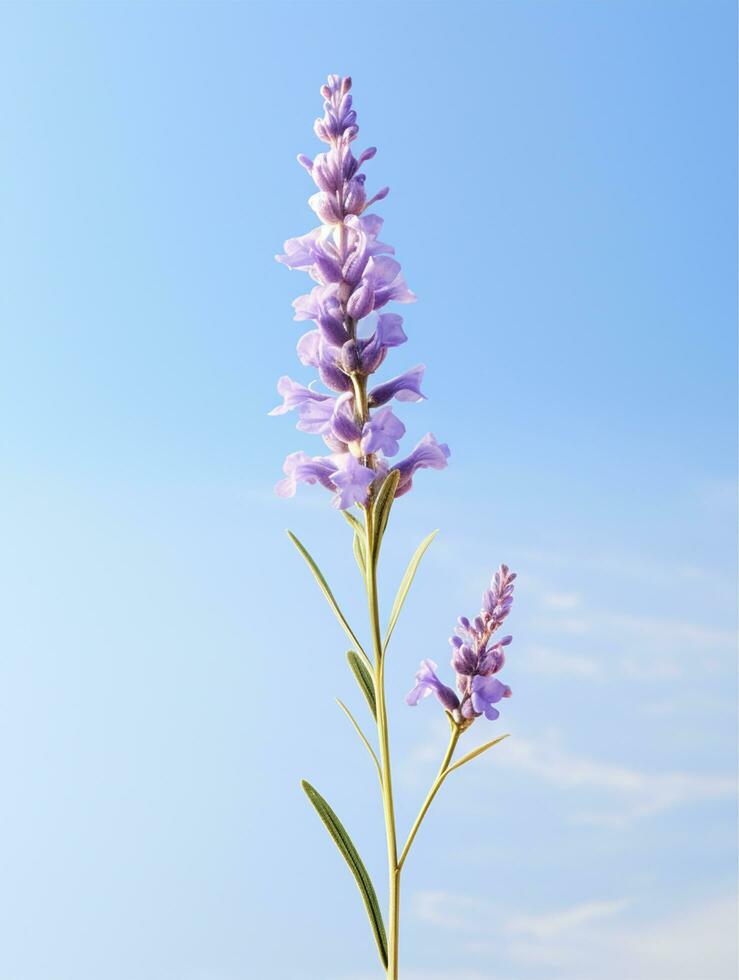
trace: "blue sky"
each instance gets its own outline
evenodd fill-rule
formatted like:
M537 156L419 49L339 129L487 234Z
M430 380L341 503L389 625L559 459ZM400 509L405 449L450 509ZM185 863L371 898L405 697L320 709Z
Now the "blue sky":
M403 980L730 980L735 970L736 11L725 2L528 2L483 4L5 3L0 11L0 158L2 558L0 564L1 977L16 980L368 980L375 975L371 941L353 885L298 789L307 776L331 799L381 883L384 854L373 775L333 696L362 708L343 663L344 639L282 531L289 525L311 547L356 623L364 613L346 529L321 492L307 488L291 503L271 496L285 454L312 444L285 419L267 419L279 374L300 376L290 304L305 282L272 261L283 240L312 228L308 180L294 154L318 149L311 129L327 72L352 73L363 144L380 147L367 181L393 188L380 211L419 304L404 310L409 340L389 369L426 362L428 401L405 410L410 440L431 429L453 448L448 471L424 474L396 509L381 575L386 604L417 541L440 527L397 630L388 675L401 826L409 826L442 750L443 728L431 702L411 711L401 701L422 655L443 662L455 616L474 611L491 570L505 560L520 573L505 680L515 689L500 721L467 737L512 733L496 751L450 779L406 866Z

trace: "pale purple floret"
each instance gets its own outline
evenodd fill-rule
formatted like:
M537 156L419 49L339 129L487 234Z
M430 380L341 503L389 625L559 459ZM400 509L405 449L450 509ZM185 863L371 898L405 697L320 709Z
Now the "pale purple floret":
M491 643L492 637L509 613L513 600L514 582L517 576L505 565L501 565L493 577L490 589L483 594L482 609L472 622L465 616L460 617L454 634L450 639L452 650L451 664L455 672L459 696L457 709L450 709L455 722L466 727L482 714L491 721L499 718L499 711L494 705L512 694L510 687L500 682L495 676L505 664L504 648L512 642L510 634ZM421 671L417 676L418 685L411 694L415 696L421 684L442 684L434 672L433 679L426 677L424 665L432 662L424 660ZM412 700L406 699L409 704L416 704L420 696Z
M462 708L463 717L475 717L483 713L488 720L496 720L501 713L493 706L503 698L511 697L511 688L492 677L478 675L472 679L470 700L465 702Z
M366 498L368 488L376 476L374 470L363 465L350 453L340 458L339 466L331 475L331 479L338 492L334 500L335 505L342 510L358 503L363 503Z
M336 469L335 461L327 457L316 457L312 458L302 451L288 455L283 465L283 470L286 476L276 484L275 491L278 496L289 497L295 495L297 483L302 482L310 484L319 483L328 489L335 490L335 486L331 480L331 475Z
M394 398L400 401L419 401L425 398L420 388L425 369L425 365L419 365L403 374L377 386L370 391L369 398L371 406L381 406Z
M280 495L293 495L298 482L320 483L335 493L334 503L341 508L366 504L369 494L391 470L387 460L398 453L405 426L387 407L374 412L391 401L421 401L422 365L367 390L367 379L381 367L389 351L407 341L401 316L383 310L389 302L410 303L417 298L408 287L392 247L378 239L384 220L367 209L387 196L387 186L369 197L361 167L377 153L373 146L355 157L351 149L358 132L349 79L332 74L321 90L324 100L324 115L315 122L314 132L328 147L313 159L301 154L298 160L312 177L318 189L308 202L322 224L303 235L286 241L283 254L276 259L290 269L306 271L316 285L294 301L295 321L311 320L316 325L301 337L296 347L300 363L315 370L328 392L317 391L283 376L277 386L284 402L270 413L276 415L295 409L298 415L297 429L321 436L333 455L312 458L303 453L291 454L284 464L286 476L275 488ZM408 492L414 471L445 466L450 451L429 436L436 450L418 446L398 467L402 472L396 497Z
M409 456L394 467L401 474L395 496L398 497L403 495L411 489L414 475L418 469L430 468L439 470L445 468L451 452L446 444L439 444L432 433L427 433L414 449Z
M364 454L375 454L381 451L387 458L396 455L399 450L399 439L405 434L405 426L393 413L389 407L377 412L364 426L361 442L361 449Z
M292 380L289 376L284 376L279 379L277 386L277 391L283 398L283 403L270 411L269 415L279 415L296 408L300 411L307 403L318 402L332 404L333 400L331 396L316 391Z
M406 695L405 700L408 705L413 706L417 705L420 700L434 693L439 701L449 711L456 711L460 705L459 699L453 690L442 683L436 674L437 664L430 659L421 660L420 668L416 675L416 686Z

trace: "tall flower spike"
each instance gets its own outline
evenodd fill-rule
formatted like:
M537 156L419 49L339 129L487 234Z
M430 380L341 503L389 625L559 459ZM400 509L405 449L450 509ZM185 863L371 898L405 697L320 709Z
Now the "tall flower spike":
M484 714L490 721L499 718L499 710L493 706L513 693L511 689L493 676L501 670L505 662L504 648L512 642L512 635L505 636L491 643L493 636L509 613L513 600L514 582L517 576L502 564L492 578L490 588L483 594L482 609L472 622L465 616L460 617L454 634L450 639L452 650L451 666L455 669L457 687L460 696L454 705L450 699L443 700L438 690L449 691L435 674L436 665L425 659L416 678L417 684L405 699L409 705L416 705L420 698L433 691L461 728L469 727L476 718Z
M410 491L414 473L421 468L445 468L450 452L429 433L406 458L392 467L388 460L399 452L405 427L388 406L390 401L416 402L425 398L421 390L422 364L368 389L368 378L380 368L390 350L406 342L402 316L384 309L389 302L410 303L417 299L406 283L392 247L378 240L384 220L367 209L387 196L390 188L384 187L369 197L362 166L377 154L373 146L355 156L351 148L359 132L352 101L350 78L331 74L322 88L324 114L314 123L314 133L328 148L311 159L301 153L297 160L312 178L317 188L308 203L320 221L319 227L286 242L278 261L290 269L307 272L316 285L294 301L295 321L312 320L316 326L301 337L296 347L300 363L315 370L327 392L282 377L277 385L284 402L270 413L276 415L295 409L298 415L297 429L321 436L331 452L330 457L292 453L284 463L285 478L276 485L278 495L293 496L298 483L319 483L334 493L333 504L342 509L365 502L393 467L401 471L396 498Z

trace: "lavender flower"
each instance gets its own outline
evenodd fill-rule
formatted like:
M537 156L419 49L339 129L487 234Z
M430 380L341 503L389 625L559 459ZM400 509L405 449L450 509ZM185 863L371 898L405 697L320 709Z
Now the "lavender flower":
M466 617L460 617L454 634L450 639L452 650L451 664L455 671L459 698L439 680L435 672L436 666L432 661L424 660L416 677L417 685L406 697L408 705L416 705L420 699L433 691L458 724L466 728L478 717L484 714L490 721L499 718L499 710L494 707L501 699L511 697L511 689L493 676L499 672L505 663L504 648L512 642L512 636L508 635L494 642L491 638L508 616L513 600L514 582L517 576L502 564L493 577L490 588L483 594L481 612L472 622ZM449 693L454 695L453 703Z
M383 219L367 210L388 195L387 186L368 198L361 167L377 153L373 146L355 157L351 147L359 132L348 79L332 74L320 91L324 99L324 116L316 121L313 131L329 148L312 159L301 154L297 159L312 177L318 189L308 202L322 224L305 235L288 240L277 260L291 269L306 271L317 285L294 301L295 321L311 320L316 325L299 339L296 350L301 363L316 370L326 392L305 386L284 375L277 384L284 402L269 414L278 415L296 409L298 430L322 436L332 455L311 457L304 453L292 453L284 463L285 478L275 486L279 496L293 496L298 483L319 483L334 493L334 505L342 509L364 503L393 467L401 471L396 497L411 490L413 475L419 468L445 468L450 451L429 433L404 461L391 468L387 460L397 454L406 428L387 405L391 400L416 402L425 398L420 388L424 370L422 364L367 390L368 378L381 367L389 351L407 341L400 314L383 311L389 302L410 303L416 298L407 286L393 248L379 240Z
M436 695L441 704L449 711L456 711L460 706L459 699L453 690L442 683L436 674L437 664L427 658L421 662L420 669L416 675L416 686L407 694L405 699L407 704L413 706L417 705L419 701L432 693Z
M378 587L379 557L393 500L409 492L419 469L444 469L448 463L450 449L428 432L410 452L400 450L407 429L398 414L400 404L423 401L424 364L376 376L393 350L406 342L402 316L388 309L388 304L414 302L392 247L380 240L383 220L369 208L389 194L386 186L371 196L361 167L377 153L372 147L354 156L352 146L359 132L348 79L332 74L323 88L324 115L315 122L314 131L327 148L312 159L302 155L297 158L317 186L308 203L320 222L319 227L287 241L276 261L311 276L311 290L293 300L295 321L311 321L295 345L298 361L314 375L308 384L283 375L276 384L281 401L269 414L296 413L298 430L322 438L325 456L296 451L287 457L276 493L284 498L294 495L299 483L318 484L332 492L334 506L343 510L356 506L365 509L364 520L345 513L353 530L353 548L366 593L371 642L365 649L347 620L316 561L292 532L287 533L311 571L353 647L346 658L376 722L378 752L342 700L338 702L355 728L378 771L387 839L389 928L386 932L375 888L344 827L326 800L305 780L303 788L348 865L361 892L386 980L399 980L400 874L426 813L448 775L507 737L494 738L451 764L461 736L478 717L499 718L498 704L512 693L498 678L511 637L495 635L511 611L515 576L504 564L496 573L473 622L462 616L451 640L456 687L445 685L433 660L423 659L406 701L411 707L433 694L450 719L450 738L441 766L403 845L396 833L384 668L390 638L419 564L436 531L419 543L402 580L383 636Z

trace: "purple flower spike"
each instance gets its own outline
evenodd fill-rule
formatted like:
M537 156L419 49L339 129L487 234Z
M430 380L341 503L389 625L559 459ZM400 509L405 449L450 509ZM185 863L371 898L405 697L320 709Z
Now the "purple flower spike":
M406 696L405 700L408 705L415 706L424 698L433 692L444 707L449 711L454 711L458 709L460 703L454 691L442 683L436 674L437 664L427 658L421 662L420 668L416 675L416 685Z
M330 394L282 377L277 387L284 401L269 414L278 415L297 409L299 430L321 436L334 455L312 458L304 453L292 454L277 492L291 497L297 482L318 482L335 493L334 503L341 508L366 502L369 487L390 471L389 459L398 453L405 426L386 405L392 400L416 403L424 398L421 387L424 368L420 365L384 382L370 386L369 381L392 350L407 341L401 315L384 309L390 302L409 303L417 299L407 285L393 247L379 240L384 220L367 209L387 197L389 188L369 191L362 167L376 155L374 146L354 155L353 146L359 132L351 92L351 79L332 74L321 88L324 113L314 124L314 133L326 146L312 158L301 153L297 160L317 186L308 202L321 224L303 235L287 240L277 260L289 269L307 273L316 285L293 302L295 321L313 321L314 325L296 344L300 363L314 370ZM411 489L413 473L420 467L443 469L450 451L429 435L399 467L402 476L396 497Z
M517 576L502 564L493 578L491 590L483 595L483 610L471 621L467 616L460 616L454 634L450 639L452 651L451 664L455 672L459 697L455 694L457 705L450 709L454 720L462 729L466 728L478 717L483 715L490 720L497 720L500 711L493 705L512 694L511 689L493 676L501 670L505 662L504 648L510 645L513 637L506 635L491 644L491 639L510 609L513 599L513 582ZM420 673L416 674L417 685L406 698L407 703L414 704L432 690L438 694L438 686L449 692L436 675L436 665L431 661L423 661ZM445 707L452 703L447 694L446 698Z

